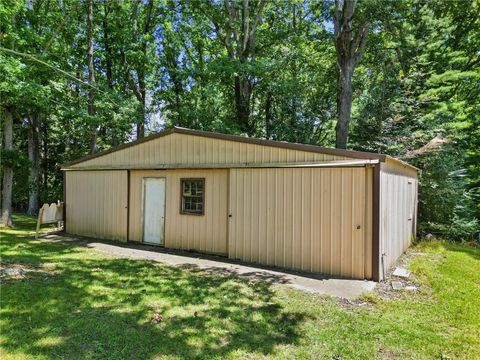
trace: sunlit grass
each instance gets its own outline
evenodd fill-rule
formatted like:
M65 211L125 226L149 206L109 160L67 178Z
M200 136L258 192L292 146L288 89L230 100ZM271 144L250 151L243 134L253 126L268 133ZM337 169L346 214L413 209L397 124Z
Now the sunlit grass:
M419 294L405 293L398 299L386 299L377 294L366 295L363 299L369 306L345 306L334 299L306 294L280 286L192 269L173 268L150 262L121 259L101 255L79 245L33 240L35 219L19 215L15 217L16 230L2 229L1 250L3 267L21 266L25 271L23 279L5 279L2 284L0 318L0 355L1 359L96 358L124 359L167 358L327 358L340 357L344 359L400 358L409 359L415 358L436 359L446 356L463 359L475 359L480 353L480 249L440 242L421 243L412 250L415 254L410 265L421 286ZM161 321L151 321L155 314L161 314Z

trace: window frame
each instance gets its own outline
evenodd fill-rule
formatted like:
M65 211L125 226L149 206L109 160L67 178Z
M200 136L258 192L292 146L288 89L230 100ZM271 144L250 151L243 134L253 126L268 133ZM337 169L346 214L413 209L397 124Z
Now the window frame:
M205 214L205 183L205 178L180 178L180 213L181 215L185 215L204 216ZM184 210L184 195L183 191L184 187L184 183L188 181L202 181L203 191L201 198L202 200L202 211L200 212L193 212L186 210Z

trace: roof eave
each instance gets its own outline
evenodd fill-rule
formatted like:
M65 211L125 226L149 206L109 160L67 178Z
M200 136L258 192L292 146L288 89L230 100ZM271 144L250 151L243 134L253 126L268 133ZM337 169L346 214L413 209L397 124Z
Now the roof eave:
M153 134L143 138L117 146L111 148L97 153L88 155L76 160L71 161L66 163L60 164L60 168L66 168L73 165L86 161L99 157L115 152L120 150L152 140L171 134L175 132L175 128L170 128L172 129L165 130L158 133Z
M395 158L391 156L387 155L386 158L392 161L397 162L404 166L405 167L409 168L418 172L422 171L418 168L404 161L397 158Z

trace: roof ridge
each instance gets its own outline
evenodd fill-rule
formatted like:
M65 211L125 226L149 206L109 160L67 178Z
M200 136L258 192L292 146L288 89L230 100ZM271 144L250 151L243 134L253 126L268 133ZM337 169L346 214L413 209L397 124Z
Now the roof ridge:
M339 149L328 147L324 147L319 145L302 143L296 142L290 142L281 140L277 140L246 136L201 130L197 130L189 128L175 126L171 129L180 131L175 131L173 132L200 136L202 135L210 137L224 137L228 140L232 140L235 141L234 138L238 139L238 141L251 142L252 140L255 141L265 142L266 146L272 146L272 143L288 145L295 145L304 147L308 147L314 149L339 152L350 153L354 156L354 154L360 154L371 155L376 158L381 157L383 158L387 156L386 154L372 152L352 150L350 149Z

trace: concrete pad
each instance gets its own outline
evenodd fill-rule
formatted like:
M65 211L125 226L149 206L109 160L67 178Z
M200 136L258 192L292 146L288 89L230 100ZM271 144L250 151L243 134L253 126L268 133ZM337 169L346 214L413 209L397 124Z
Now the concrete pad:
M200 269L226 275L233 275L250 279L256 281L264 281L274 284L283 285L310 293L348 299L354 299L365 293L373 291L376 285L374 281L360 280L355 280L325 277L320 275L299 273L284 272L280 270L275 270L247 265L224 257L182 252L172 253L168 250L162 248L141 244L136 245L124 244L116 244L86 240L84 245L97 252L120 258L155 261L166 265L191 269ZM44 237L55 241L55 236ZM72 240L65 237L65 241Z
M408 278L410 275L410 271L407 270L403 268L397 267L392 274L394 276L404 278Z
M404 287L402 282L398 281L394 281L391 283L393 290L402 290L403 288Z
M371 292L375 289L376 283L372 281L362 280L341 279L333 278L321 280L308 278L309 277L294 277L288 285L302 291L335 297L349 299L354 299L365 293Z

